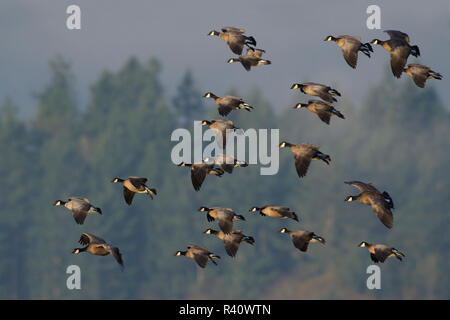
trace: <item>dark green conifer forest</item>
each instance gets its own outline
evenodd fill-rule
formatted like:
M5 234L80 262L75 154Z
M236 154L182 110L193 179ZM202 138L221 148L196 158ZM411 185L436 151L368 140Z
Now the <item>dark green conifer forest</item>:
M78 102L70 62L58 56L49 63L50 80L35 96L35 108L32 117L20 117L13 97L2 101L0 111L0 151L1 201L0 212L0 299L361 299L450 299L449 248L450 130L449 105L437 95L431 80L426 89L417 88L411 81L394 80L387 67L386 77L372 87L368 87L362 103L357 104L344 93L338 108L347 119L333 118L329 127L307 110L294 110L292 105L306 99L295 92L290 106L272 106L260 87L244 93L235 88L202 88L195 82L195 71L182 70L173 95L168 94L160 79L162 66L157 59L141 60L132 57L117 70L104 70L90 87L89 102L84 108ZM295 171L292 152L280 150L280 169L276 176L260 176L259 165L235 169L232 175L207 178L198 193L192 187L188 170L171 163L171 151L175 143L170 141L171 131L180 127L193 128L193 120L219 118L214 100L201 98L206 91L239 95L254 108L251 112L235 111L229 117L241 128L280 128L280 139L296 144L305 141L316 144L333 159L330 166L316 162L312 164L306 177L299 179ZM237 227L255 238L255 245L242 244L235 259L227 255L220 240L202 233L207 228L217 228L216 223L209 223L203 213L196 211L202 205L231 207L247 221L236 223ZM349 180L371 182L381 190L388 190L395 202L394 227L391 231L382 225L368 206L343 201L347 195L356 194L355 189L343 183ZM366 269L371 263L367 250L357 247L361 241L390 244L406 254L403 263L393 258L382 265L382 290L368 290ZM114 258L72 253L82 232L90 232L119 247L126 267L122 273ZM134 176L149 177L150 185L159 191L153 201L138 194L130 207L124 203L121 186L111 183L112 178ZM68 209L52 206L53 202L70 196L86 197L103 210L103 215L89 215L84 225L76 225ZM326 245L313 244L305 255L295 249L287 236L277 232L282 227L311 230L327 239ZM221 256L217 266L210 264L202 270L191 260L173 256L177 250L184 250L188 243L203 245ZM249 212L250 207L267 204L288 206L300 216L300 222L272 219ZM68 290L66 268L73 263L81 268L81 290Z

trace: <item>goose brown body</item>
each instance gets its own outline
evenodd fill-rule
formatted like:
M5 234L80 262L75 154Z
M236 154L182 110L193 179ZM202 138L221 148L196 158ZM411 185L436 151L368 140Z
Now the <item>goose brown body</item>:
M334 89L329 86L317 83L311 82L306 82L304 83L294 83L291 87L291 89L300 89L300 91L306 94L320 97L321 99L330 103L336 102L337 100L333 97L336 96L341 96L341 95L338 91Z
M244 217L235 213L232 208L216 207L211 207L209 208L203 206L199 208L199 211L207 213L207 220L210 222L216 220L220 229L226 234L230 234L233 229L233 221L238 221L240 220L245 221Z
M345 119L344 115L339 111L333 107L330 103L319 100L318 100L312 99L314 100L310 100L305 104L299 103L293 108L297 109L301 109L303 107L310 111L311 112L316 114L320 119L322 121L327 124L331 123L330 122L331 117L334 115L342 119Z
M229 120L217 119L212 119L211 121L205 120L202 121L202 125L207 125L210 129L214 130L215 136L215 140L218 145L223 150L226 146L226 144L229 134L233 134L237 128L234 125L233 121Z
M213 98L218 106L218 110L219 114L223 116L227 116L231 111L244 109L250 111L254 108L250 106L241 98L229 95L219 97L214 94L210 92L208 92L202 97L209 98Z
M372 185L358 181L350 181L345 183L357 188L362 192L358 195L354 196L349 196L344 200L349 201L353 201L355 200L363 204L371 206L378 218L387 228L391 229L393 226L393 215L391 211L394 207L393 200L387 192L382 193L378 190Z
M253 245L254 241L253 237L250 237L243 234L241 230L232 230L228 235L222 231L217 231L212 229L208 229L203 232L206 234L213 234L218 238L223 241L225 249L228 255L232 257L235 257L240 246L241 242L246 242Z
M424 65L418 64L408 64L407 68L404 69L404 72L413 79L414 82L418 87L423 88L425 87L425 83L427 79L431 79L432 78L439 80L443 79L442 75L430 69L430 67Z
M342 54L347 64L353 68L356 68L357 64L358 56L358 52L360 51L370 58L370 52L374 51L369 43L362 43L360 37L349 36L347 35L337 36L338 37L328 36L324 41L333 41L341 48Z
M174 255L179 256L183 255L194 260L201 268L205 268L208 261L210 261L214 264L217 265L217 263L213 260L216 259L220 259L220 256L215 255L211 252L210 252L208 248L192 244L189 244L186 251L177 251Z
M404 258L406 256L401 252L394 248L387 246L383 244L372 244L365 242L361 242L358 247L367 247L368 251L369 251L371 260L376 263L380 262L384 263L387 258L395 257L396 258L401 261L402 261L403 256Z
M237 58L232 58L228 60L228 63L239 62L241 63L245 70L250 71L252 67L271 64L271 61L269 60L262 59L262 54L266 51L259 49L248 49L246 55L242 56L242 55Z
M123 186L123 193L125 202L129 205L131 205L135 194L138 193L142 194L146 194L149 198L153 200L153 195L156 195L157 193L156 189L152 188L149 188L146 184L148 180L147 178L132 176L124 180L119 178L115 178L111 181L114 183L121 183Z
M417 46L411 46L405 41L398 38L393 38L389 40L383 41L376 39L372 40L371 44L376 44L382 46L386 51L390 52L390 58L391 70L395 77L400 78L408 59L409 55L412 54L416 56L420 55L420 53Z
M243 50L244 46L250 47L250 45L256 45L256 41L253 37L244 35L246 29L242 29L233 27L224 27L220 30L223 32L219 32L215 30L209 32L208 35L211 36L217 36L221 39L227 43L232 52L238 55L241 55Z
M112 255L123 269L123 264L122 255L119 249L110 245L103 239L94 235L87 233L83 233L78 242L82 245L86 246L82 248L77 248L73 250L73 254L77 254L81 252L88 252L94 255L104 256L108 255Z
M282 206L265 205L259 208L257 207L253 207L248 211L254 212L259 211L262 216L268 216L273 218L282 219L287 219L289 218L294 220L298 222L299 220L297 214L289 209L288 207Z
M303 252L306 252L308 248L310 242L319 242L323 244L325 244L325 239L321 237L316 235L314 232L308 231L299 230L295 231L291 231L285 228L283 228L278 232L282 233L286 233L289 235L292 242L294 246L298 249Z
M320 151L318 146L307 143L302 143L295 145L282 141L280 144L280 148L289 147L294 154L295 167L298 175L301 179L303 177L307 174L309 166L312 160L321 160L328 164L331 160L330 156L325 154Z
M91 203L89 199L85 198L75 197L70 197L67 202L61 201L63 200L58 200L54 202L54 206L61 206L61 205L65 206L68 210L72 211L72 215L74 219L77 224L83 224L88 214L102 214L101 208L94 207Z

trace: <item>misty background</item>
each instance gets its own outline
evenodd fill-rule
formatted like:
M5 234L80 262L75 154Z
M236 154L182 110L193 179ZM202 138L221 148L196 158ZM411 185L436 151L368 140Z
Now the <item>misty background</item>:
M400 298L449 299L449 236L449 109L448 98L450 4L446 1L347 2L197 1L5 1L0 3L0 27L2 72L0 76L0 167L2 200L0 230L0 297L8 299L123 299L187 299L210 298L223 299ZM220 96L232 92L256 108L250 113L238 110L229 117L240 128L280 128L280 139L295 143L306 141L317 145L334 160L330 167L313 162L306 178L298 179L289 150L280 150L280 173L275 176L260 176L258 165L239 169L221 178L208 177L199 193L193 190L187 168L179 168L170 161L170 132L181 126L191 129L192 120L219 118L214 102L200 97L209 90ZM428 80L426 89L417 88L407 75L395 80L390 70L388 52L378 46L370 59L360 54L356 71L347 66L336 44L323 41L327 35L347 34L360 36L364 42L388 37L380 30L366 29L367 5L380 5L382 29L397 29L408 33L412 43L420 46L421 59L410 57L408 63L424 63L444 76L443 81ZM230 207L247 218L236 226L256 239L255 247L243 243L235 260L227 256L219 240L201 233L207 228L219 228L196 209L201 205ZM336 106L347 119L333 118L329 127L307 110L292 110L292 105L310 98L289 89L293 82L312 81L331 85L343 94ZM255 39L273 65L257 67L246 73L240 64L226 64L234 55L223 41L206 33L222 26L244 27ZM393 230L386 230L369 207L343 201L345 196L359 193L342 182L355 179L370 182L391 194L396 205ZM392 245L407 255L403 263L393 259L382 265L382 290L369 291L366 287L366 267L371 264L367 250L356 247L362 241ZM122 274L113 258L71 254L82 232L92 233L119 247L124 254L125 270ZM109 182L116 176L124 178L132 174L147 177L159 193L152 201L138 194L129 208L122 199L122 187ZM56 200L71 196L84 196L103 209L103 216L88 216L84 225L76 225L68 210L50 205ZM172 256L191 242L206 246L222 257L217 267L210 265L203 271L191 260ZM312 244L306 254L297 251L286 235L276 234L280 228L313 230L327 240L327 245ZM268 204L288 206L300 215L300 223L278 220L251 214L249 208ZM74 263L82 269L82 290L67 290L65 268ZM82 30L66 29L66 8L73 3L81 7Z

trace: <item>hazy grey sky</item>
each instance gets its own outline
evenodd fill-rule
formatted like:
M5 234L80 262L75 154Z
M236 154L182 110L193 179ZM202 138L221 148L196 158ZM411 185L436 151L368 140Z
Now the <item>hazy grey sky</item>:
M191 68L202 90L215 92L220 95L231 87L243 88L242 93L257 84L277 108L291 107L293 92L289 89L292 83L306 80L336 85L337 89L357 102L367 86L378 81L383 71L388 68L389 54L378 46L371 60L360 53L357 70L353 70L345 63L338 47L322 40L328 35L347 34L361 36L363 41L388 38L381 30L369 30L366 26L366 9L369 4L380 5L382 29L397 29L408 33L413 44L419 45L422 55L419 60L413 57L409 58L410 63L418 61L443 74L445 78L441 81L431 81L426 85L436 86L444 99L450 99L447 78L450 74L450 0L426 1L284 1L262 0L247 1L177 0L164 1L138 0L38 0L2 0L0 4L0 38L2 42L1 58L0 98L9 96L27 111L35 106L31 93L42 91L48 80L48 60L59 54L71 61L75 76L79 102L85 104L90 86L103 69L116 70L132 55L147 60L151 56L157 57L163 64L162 78L165 85L174 89L186 68ZM226 64L227 59L234 56L222 40L207 36L208 31L223 26L245 27L248 33L256 38L259 47L266 50L265 58L272 61L272 65L259 67L247 72L238 64ZM66 9L71 3L81 6L82 29L74 31L66 29ZM409 77L403 75L399 81L412 81Z

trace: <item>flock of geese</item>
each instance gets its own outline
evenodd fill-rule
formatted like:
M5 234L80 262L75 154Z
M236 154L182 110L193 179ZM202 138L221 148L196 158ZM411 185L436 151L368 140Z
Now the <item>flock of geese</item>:
M417 45L410 45L410 37L401 31L387 30L390 39L384 41L375 39L368 43L362 43L360 38L346 35L334 37L330 35L323 41L334 41L341 49L343 57L350 67L357 68L358 51L370 58L373 51L372 45L379 45L389 52L392 72L398 79L403 72L412 78L416 85L423 88L427 79L433 78L441 80L442 75L421 64L410 64L405 68L409 55L420 56L420 51ZM233 228L234 221L245 221L244 217L234 212L232 208L201 206L198 211L205 213L208 222L216 221L220 230L206 229L203 233L215 236L223 242L226 253L231 257L235 257L242 241L252 245L256 242L253 237ZM230 27L222 27L221 32L214 30L207 35L217 36L227 43L232 52L239 57L229 59L227 63L240 62L248 72L253 67L272 64L269 60L262 59L263 50L255 48L256 42L254 37L245 35L246 29ZM344 115L332 105L342 94L329 86L313 82L293 83L290 89L298 89L304 94L320 98L296 104L294 109L304 108L316 114L320 120L329 125L332 115L344 119ZM380 221L390 230L393 226L393 216L394 202L388 192L381 192L371 184L358 181L349 181L345 183L360 190L359 194L346 197L345 201L350 202L355 201L370 206ZM190 168L191 181L195 191L199 191L207 175L221 176L226 172L231 174L236 167L247 167L247 163L238 160L234 155L219 154L212 158L206 158L200 163L181 163L177 166ZM294 155L294 163L299 179L306 175L312 160L321 160L329 165L332 157L320 151L318 146L304 142L296 145L283 141L279 144L279 148L289 148ZM120 250L95 235L83 233L78 242L85 247L73 249L73 253L88 252L95 255L112 255L123 268L123 262ZM133 176L126 179L115 178L110 182L122 184L124 200L130 206L136 193L144 194L151 199L157 194L156 189L147 186L147 178ZM71 211L76 223L83 224L88 214L102 214L102 210L92 205L88 198L70 197L68 201L56 200L54 206L64 206ZM203 97L213 99L217 105L219 115L224 117L237 110L250 111L254 108L240 98L228 95L220 97L208 91ZM325 239L311 231L282 228L278 232L288 234L294 246L302 252L306 252L310 242L326 243ZM203 269L209 261L217 265L216 259L221 258L205 247L189 244L186 251L177 251L174 256L184 256L192 259ZM216 133L216 142L221 149L225 149L228 133L239 130L229 119L202 120L202 125L207 126ZM384 262L387 258L394 257L401 260L405 255L395 248L381 244L373 244L363 241L358 246L368 248L372 262ZM285 206L266 205L250 208L250 212L273 218L299 220L297 214ZM242 55L245 46L247 49L246 54Z
M75 248L71 253L78 254L81 252L88 252L95 255L105 256L106 255L112 255L123 269L123 262L122 255L117 247L113 247L100 237L87 233L83 233L78 242L85 247L79 248ZM58 200L54 202L54 206L64 206L71 211L74 219L77 224L83 224L88 214L102 214L102 210L99 208L92 205L89 199L77 197L71 197L66 201ZM157 193L156 189L146 186L147 178L137 177L130 177L124 180L116 177L110 182L115 183L121 183L123 186L123 193L125 202L130 206L136 193L146 194L151 200Z

